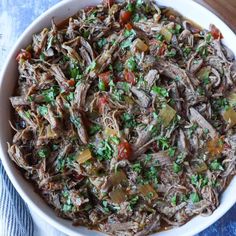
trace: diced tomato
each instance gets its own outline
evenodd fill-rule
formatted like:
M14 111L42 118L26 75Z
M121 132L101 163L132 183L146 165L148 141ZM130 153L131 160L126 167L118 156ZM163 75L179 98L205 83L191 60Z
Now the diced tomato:
M102 114L104 110L105 105L108 104L108 100L106 96L102 96L100 97L99 97L97 106L98 106L99 113Z
M107 97L103 96L99 98L99 103L102 105L104 105L108 103Z
M103 81L106 87L110 86L109 85L111 73L112 72L109 71L102 73L98 75L99 79Z
M130 29L131 31L133 27L131 23L127 23L125 26L126 29L130 31Z
M159 49L158 55L160 56L164 55L165 52L167 48L167 45L164 43L162 43Z
M121 24L125 24L129 22L131 18L132 14L130 11L126 11L122 10L120 12L119 20Z
M135 75L133 72L129 71L125 71L125 75L123 76L125 76L125 80L129 83L133 85L135 85L136 84Z
M74 87L75 85L75 81L72 79L68 80L67 82L70 87Z
M153 142L152 147L152 148L154 152L158 152L159 150L159 148L157 142Z
M128 160L130 159L132 154L132 150L131 145L126 141L121 142L118 146L118 160Z
M17 55L16 60L17 61L19 62L21 59L26 60L30 60L31 58L31 53L25 50L23 50Z
M80 181L85 178L84 177L84 176L80 174L79 174L76 172L74 170L72 174L75 180Z
M103 4L108 7L111 7L114 3L116 1L112 0L103 0Z
M223 37L223 36L219 30L215 25L211 25L210 28L211 34L214 39L222 39Z

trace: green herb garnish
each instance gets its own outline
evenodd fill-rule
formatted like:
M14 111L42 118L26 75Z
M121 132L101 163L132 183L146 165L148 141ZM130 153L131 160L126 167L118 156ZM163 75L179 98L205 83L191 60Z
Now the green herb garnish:
M137 124L135 120L133 115L129 113L124 113L121 118L124 123L124 127L127 128L131 128L136 126Z
M108 140L103 140L98 146L97 151L96 149L96 154L97 158L101 161L106 160L110 160L112 158L114 151Z
M94 135L101 130L101 126L96 124L92 125L89 127L89 135L92 135L90 136Z
M139 174L142 172L142 167L140 162L136 163L132 165L132 170L133 170Z
M41 149L37 151L37 155L41 158L46 158L49 154L49 153L48 149L44 148Z
M128 69L132 71L136 71L137 69L137 65L136 61L134 57L132 57L127 60L127 65Z
M47 106L43 105L44 106L38 106L37 111L38 109L38 113L42 116L43 116L47 115L48 111L48 110Z
M182 169L181 165L180 165L175 162L174 161L173 168L174 173L176 173L176 174L180 172Z
M200 201L200 197L199 197L198 193L195 192L190 194L190 199L192 203L196 203Z
M97 43L99 48L102 49L107 43L107 42L106 38L101 38Z
M169 91L168 93L167 89L161 87L155 86L152 87L152 92L159 95L163 97L168 97L169 95Z
M218 171L224 171L224 169L222 165L220 165L222 164L217 161L219 160L213 160L215 161L211 162L210 167L211 170Z

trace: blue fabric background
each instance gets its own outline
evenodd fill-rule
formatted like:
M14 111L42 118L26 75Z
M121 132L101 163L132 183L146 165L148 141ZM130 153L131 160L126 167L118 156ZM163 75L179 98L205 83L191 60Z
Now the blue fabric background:
M26 1L18 0L0 0L0 23L1 21L0 30L0 70L4 62L4 59L7 55L12 46L19 36L24 30L35 18L41 14L46 10L59 1L60 0L30 0ZM232 236L236 235L236 204L230 211L213 225L198 235L199 236ZM0 167L1 174L0 178L6 180L2 182L4 183L9 182L5 178L3 174L4 170ZM9 234L9 236L18 236L15 234ZM0 198L0 202L4 201ZM22 202L20 205L24 206ZM13 187L10 187L11 190Z

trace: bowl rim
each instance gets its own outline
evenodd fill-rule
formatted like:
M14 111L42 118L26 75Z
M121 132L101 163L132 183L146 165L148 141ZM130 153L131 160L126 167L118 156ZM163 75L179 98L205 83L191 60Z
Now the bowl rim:
M11 167L7 161L10 158L5 154L3 150L4 148L2 144L0 144L0 157L5 170L11 182L21 197L30 207L33 211L52 226L66 234L73 235L88 235L80 232L75 232L72 227L70 228L66 226L60 224L58 221L51 217L40 208L37 205L33 200L33 199L28 196L26 191L22 189L21 184L11 171ZM24 39L34 27L40 23L46 16L51 14L66 5L75 1L76 0L64 0L55 4L34 20L24 31L14 44L8 55L0 73L0 91L2 91L2 86L7 69L8 65L13 57L14 58L16 50L20 51L19 50L19 46ZM236 198L232 201L223 209L213 218L209 222L209 220L204 224L197 227L192 230L191 234L197 234L211 225L215 222L227 212L236 202ZM221 27L224 27L230 34L235 35L235 34L225 22L218 16L209 9L208 9L199 3L192 0L191 5L195 6L202 11L207 11L211 15L218 19L221 24ZM189 0L183 0L183 4L184 3L190 2ZM163 231L164 233L168 233L169 229L168 231ZM186 236L190 234L182 234L184 236ZM94 233L98 231L96 231L90 231ZM81 0L81 2L84 1L86 0ZM163 3L164 1L159 0ZM219 204L218 208L221 206ZM155 1L159 2L158 0ZM173 229L169 230L172 231Z

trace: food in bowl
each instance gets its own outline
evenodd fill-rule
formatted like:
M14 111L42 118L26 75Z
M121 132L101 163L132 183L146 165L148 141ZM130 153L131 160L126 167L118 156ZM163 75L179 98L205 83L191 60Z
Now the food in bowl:
M236 137L235 133L236 115L235 109L236 97L234 89L236 77L234 57L230 50L221 44L222 34L213 24L208 32L168 8L160 8L153 2L138 1L117 3L105 0L104 4L80 10L76 15L59 25L52 22L52 28L43 30L38 34L33 35L32 44L21 50L17 57L19 64L19 78L15 96L10 98L14 111L11 125L16 132L8 149L10 157L20 168L26 178L33 183L37 191L49 205L53 207L59 216L73 220L73 225L82 225L114 235L145 235L171 227L182 225L197 214L210 215L219 204L219 196L235 173L235 159Z

